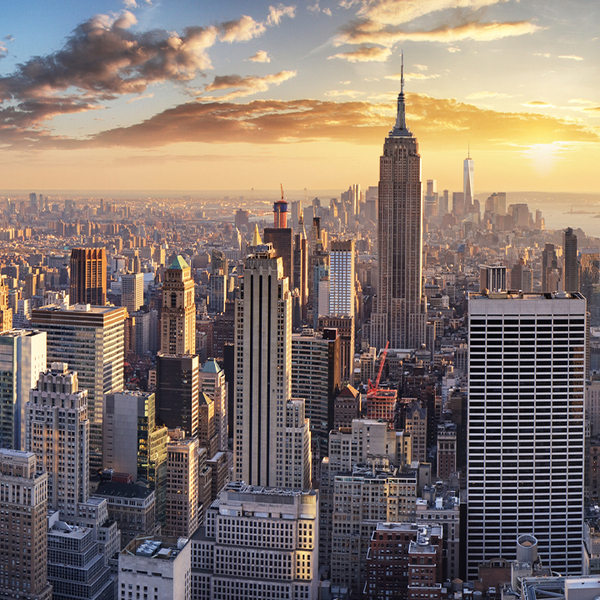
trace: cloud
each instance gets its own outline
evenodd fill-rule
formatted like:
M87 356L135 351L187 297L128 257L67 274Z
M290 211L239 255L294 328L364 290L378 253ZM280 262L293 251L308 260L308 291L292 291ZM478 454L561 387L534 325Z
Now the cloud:
M219 40L231 43L239 41L247 41L259 36L265 32L265 24L256 21L251 17L244 15L241 18L223 23L219 27Z
M245 104L226 102L189 102L165 111L133 126L110 129L82 140L53 137L48 131L32 132L33 142L11 131L0 129L0 144L34 151L50 147L68 149L100 147L156 148L184 142L274 144L321 140L380 146L395 120L395 98L385 102L297 100L291 101L257 100ZM433 98L423 94L407 94L407 121L422 146L432 150L451 150L464 148L468 139L473 144L493 150L513 150L515 146L561 142L600 142L599 135L580 123L531 112L509 113L484 109L454 100Z
M139 95L127 100L127 104L129 104L145 99L152 98L154 97L154 93L149 93L147 94Z
M296 76L296 71L283 71L278 73L261 77L257 76L250 76L244 77L237 75L217 76L212 83L205 86L204 91L209 92L220 91L230 89L236 90L218 98L219 100L224 101L256 94L262 92L267 91L271 85L278 85ZM211 96L204 96L199 98L201 101L214 100L217 98Z
M439 77L439 74L429 74L429 75L422 73L416 73L408 72L404 74L404 79L407 81L434 79ZM385 76L385 79L400 81L401 77L401 73Z
M508 98L513 97L509 95L504 93L485 91L475 92L470 94L466 96L466 99L473 100L483 99L498 98L496 99L504 98Z
M538 56L548 58L552 57L550 53L534 53L534 56Z
M406 0L402 1L396 0L363 0L361 9L357 13L359 17L388 25L401 25L428 14L448 9L462 8L474 10L484 7L509 1L507 0Z
M357 50L343 53L339 53L329 57L329 59L337 58L346 60L353 63L360 62L385 62L391 55L391 50L388 48L384 48L373 46L360 46Z
M341 33L334 41L334 45L349 44L378 44L390 47L402 41L412 41L419 42L426 41L446 43L469 40L480 41L492 41L510 37L531 34L541 29L541 27L529 21L505 22L493 22L483 23L476 21L466 23L456 27L446 25L430 30L423 30L405 31L395 27L381 27L372 21L366 22L355 22L344 27Z
M568 59L577 61L581 61L585 60L581 57L576 55L559 55L558 58L564 59Z
M180 33L157 30L137 32L130 30L138 21L132 11L124 10L112 15L97 15L78 25L59 50L46 56L35 56L17 66L15 72L0 78L0 129L7 127L34 129L41 127L44 122L58 114L70 114L101 107L100 103L127 94L141 94L152 84L168 81L186 83L213 68L207 51L219 41L229 43L247 41L263 34L266 25L248 16L206 27L192 26L186 28ZM293 8L280 5L276 8L270 7L269 19L274 23L283 16L293 14Z
M307 10L310 12L317 13L321 10L319 5L319 1L317 0L317 2L315 2L315 4L310 5L312 4L307 5Z
M249 61L261 63L268 63L272 60L271 59L266 51L262 50L259 50L252 56L248 58Z
M325 15L330 16L332 16L332 12L330 8L326 8L322 9L322 11Z
M552 107L553 105L545 101L530 101L525 103L524 102L523 106L538 107Z
M450 46L452 47L447 47L446 50L451 53L456 53L461 51L461 49L457 47L454 47Z
M419 64L414 64L414 68L415 68L420 71L425 71L429 68L425 65Z
M126 9L134 9L138 7L136 0L123 0L123 4Z
M296 6L286 6L280 3L276 6L269 6L269 13L266 24L270 26L279 25L283 17L286 16L290 18L294 18L295 16Z
M343 97L356 98L364 95L364 92L353 90L333 90L325 92L325 96L332 97Z
M0 59L5 57L8 52L6 45L1 42L0 43Z

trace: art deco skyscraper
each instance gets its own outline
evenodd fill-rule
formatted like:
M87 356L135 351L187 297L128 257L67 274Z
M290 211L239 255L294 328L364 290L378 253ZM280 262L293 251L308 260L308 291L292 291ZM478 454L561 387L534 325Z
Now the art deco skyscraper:
M398 97L396 122L385 141L380 163L378 222L378 245L379 279L376 309L371 318L371 344L379 348L384 347L388 340L391 348L417 348L425 341L426 312L422 290L422 210L421 167L417 141L406 125L405 110L404 82L402 77L402 90Z
M251 485L303 488L310 488L310 470L299 469L298 477L288 478L304 460L304 451L310 438L307 419L303 419L304 411L291 401L291 362L292 302L288 279L283 276L283 259L276 256L270 243L256 246L254 254L246 258L240 299L236 300L235 371L234 401L235 405L234 436L235 479ZM294 429L293 440L288 439L287 428ZM293 418L301 413L301 422Z
M584 394L586 354L586 304L583 296L560 291L546 294L502 293L472 294L469 299L468 503L467 542L468 579L475 579L481 562L500 557L513 560L517 535L530 534L538 538L540 555L545 566L564 575L581 574L581 558L583 515Z
M195 319L196 313L194 299L194 282L191 276L191 269L181 256L177 256L166 272L162 291L163 297L161 319L161 343L160 348L163 353L169 355L195 355Z
M88 400L88 390L79 390L77 373L69 370L67 363L52 363L49 370L40 374L36 388L31 390L30 401L27 405L27 450L35 453L43 468L48 474L48 508L60 511L60 519L71 520L77 516L77 504L88 502L89 496L89 421L87 416Z
M104 248L72 248L70 262L70 304L88 304L102 306L106 304L107 279L107 263L106 252Z

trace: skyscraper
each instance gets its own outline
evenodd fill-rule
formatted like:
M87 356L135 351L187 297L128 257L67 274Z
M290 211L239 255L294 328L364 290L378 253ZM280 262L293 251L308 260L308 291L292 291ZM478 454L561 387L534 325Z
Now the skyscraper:
M125 307L97 306L92 307L82 304L63 309L56 305L49 305L33 310L31 321L33 326L47 334L47 362L66 362L73 371L77 371L79 384L82 389L88 390L88 417L90 421L90 468L102 468L102 455L104 394L122 390L124 381L124 326L126 311Z
M0 496L2 511L5 515L5 521L0 529L0 598L20 598L24 600L50 600L52 596L52 588L47 579L47 473L38 472L35 453L0 449Z
M3 275L0 279L0 332L10 330L13 326L13 309L8 306L8 288L5 281L5 277Z
M195 355L195 320L196 314L194 298L194 282L191 276L191 269L179 254L167 270L162 290L161 337L160 349L163 353L171 355Z
M143 273L132 273L128 274L124 274L121 281L122 285L122 299L121 304L127 308L129 315L139 310L144 303L144 277Z
M30 391L36 385L39 374L46 369L46 332L13 329L0 334L0 396L2 400L0 404L0 447L25 450L26 414L26 405L29 400Z
M470 212L474 202L474 162L470 155L464 160L463 167L463 192L464 196L465 212Z
M572 228L570 227L564 230L564 266L565 270L564 277L564 289L568 292L579 292L579 264L577 258L577 237L574 233Z
M289 409L296 411L296 405L288 406L291 395L291 298L288 279L283 276L283 260L276 255L270 244L256 246L254 254L246 258L240 299L236 301L235 375L234 401L235 405L234 436L235 479L251 485L310 488L310 478L300 477L290 485L285 485L286 473L295 462L301 462L306 440L296 439L296 443L286 448L286 430ZM302 436L311 436L306 421L303 426Z
M52 363L50 369L40 374L36 387L31 392L31 398L27 406L27 450L35 453L43 468L48 474L48 508L60 511L60 520L72 520L77 516L77 504L87 502L89 495L89 468L88 459L89 445L88 394L87 390L79 390L77 372L69 371L66 363Z
M355 292L355 271L354 240L348 240L346 241L335 241L331 243L330 252L329 279L329 305L328 316L354 316L356 295Z
M537 537L543 564L564 575L581 574L583 495L584 399L586 340L586 300L578 293L527 294L491 292L487 294L472 294L469 299L468 505L467 544L468 578L475 579L479 563L498 557L513 559L517 535L527 533Z
M217 249L213 249L211 259L211 270L209 284L209 299L208 312L219 314L225 312L225 303L227 299L228 262L223 251Z
M70 304L88 304L102 306L106 304L107 279L107 263L106 252L104 248L73 248L71 252L70 263Z
M418 348L425 340L426 313L422 291L422 218L421 168L417 140L406 126L405 109L404 82L402 76L402 88L398 98L396 122L385 141L380 163L378 223L378 255L379 279L375 310L371 317L371 345L382 349L388 340L391 348Z

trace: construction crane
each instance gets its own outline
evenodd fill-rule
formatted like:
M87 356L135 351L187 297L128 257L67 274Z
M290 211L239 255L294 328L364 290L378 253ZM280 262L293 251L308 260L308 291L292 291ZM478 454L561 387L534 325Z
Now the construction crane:
M367 397L376 395L378 390L380 381L385 363L386 358L389 346L389 341L388 341L382 354L380 358L380 363L377 377L374 386L370 379L368 381L368 386Z

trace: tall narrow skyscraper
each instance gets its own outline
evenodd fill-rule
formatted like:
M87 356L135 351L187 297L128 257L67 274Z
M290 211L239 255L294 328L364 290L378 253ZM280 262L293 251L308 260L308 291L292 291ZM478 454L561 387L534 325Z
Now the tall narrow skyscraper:
M288 477L293 472L293 466L301 464L309 436L308 421L303 418L304 410L289 401L291 397L291 364L292 302L288 279L283 276L283 260L276 256L271 244L256 246L254 254L246 258L241 296L236 302L235 375L234 399L235 405L234 439L235 479L251 485L304 488L311 488L310 472L303 469L289 482ZM293 422L294 416L301 413L303 423L294 422L294 441L287 439L288 415Z
M72 248L70 262L70 304L88 304L102 306L106 304L107 281L107 263L106 252L104 248Z
M572 228L570 227L564 230L564 271L565 275L564 282L564 289L568 292L579 292L579 264L577 258L577 237L574 233Z
M417 140L406 126L405 109L404 81L402 75L402 88L398 97L396 122L385 141L380 163L378 222L378 250L379 280L376 307L371 318L371 344L379 348L384 347L388 340L391 348L417 348L424 342L426 317L425 303L422 294L422 209L421 166Z
M586 304L583 296L560 291L546 294L502 293L472 294L469 299L468 505L467 530L468 579L476 579L481 562L499 557L515 559L515 540L519 534L532 534L538 539L540 555L545 566L564 575L581 574L581 558L583 515L584 393L586 354Z
M195 319L196 315L194 297L194 281L191 277L191 269L182 257L178 255L166 272L162 291L163 297L161 319L161 343L160 348L163 353L169 355L195 355Z
M474 198L474 162L470 155L464 160L463 167L463 192L464 196L465 212L471 212L471 207L473 206Z

